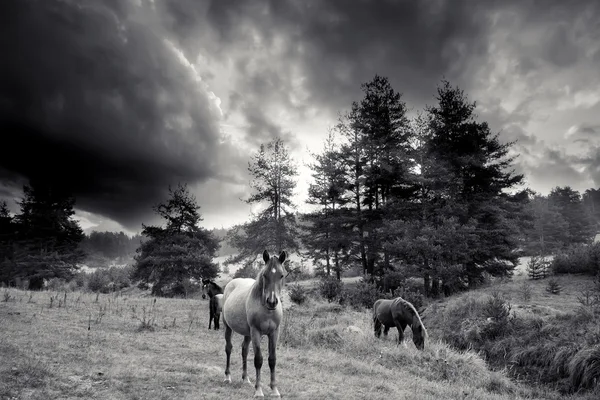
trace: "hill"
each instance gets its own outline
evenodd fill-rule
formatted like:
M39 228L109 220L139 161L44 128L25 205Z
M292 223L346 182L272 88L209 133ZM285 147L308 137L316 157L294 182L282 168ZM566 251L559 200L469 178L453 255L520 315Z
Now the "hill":
M3 328L0 334L0 351L4 358L0 366L0 398L89 399L121 398L140 399L244 399L252 396L253 388L241 383L240 336L235 335L232 362L233 385L223 384L225 358L223 332L208 331L208 302L201 300L166 299L147 298L136 289L120 296L49 292L34 292L6 289L0 304L0 316ZM409 398L414 399L565 399L545 390L530 389L512 382L501 372L490 371L481 357L474 353L453 351L434 336L422 353L410 343L406 349L393 343L394 335L386 340L375 340L372 334L370 312L353 310L311 299L306 305L298 306L286 302L278 350L278 380L281 396L290 398L369 399ZM254 369L250 360L249 371L254 382ZM263 377L268 376L268 365L264 363ZM264 385L265 395L269 395L268 385Z
M432 334L459 349L471 349L479 352L494 369L506 370L511 377L538 385L542 384L565 393L594 388L599 391L600 367L600 293L595 289L593 279L582 275L559 275L549 278L532 281L519 274L513 281L489 286L431 304L423 314L423 320ZM559 290L550 291L551 286Z

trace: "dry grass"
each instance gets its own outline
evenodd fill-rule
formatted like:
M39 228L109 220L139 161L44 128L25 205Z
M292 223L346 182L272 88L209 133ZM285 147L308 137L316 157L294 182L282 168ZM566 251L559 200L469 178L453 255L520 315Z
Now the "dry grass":
M223 331L207 331L208 303L200 300L160 299L130 295L116 296L69 293L65 302L63 293L44 292L36 293L11 289L6 291L7 301L0 302L0 399L243 399L250 398L253 388L241 383L241 337L235 334L232 361L233 385L223 384L225 359ZM559 398L551 393L533 391L512 383L500 372L489 372L480 356L472 353L451 351L448 346L433 339L424 352L418 352L410 342L407 348L395 345L396 332L391 331L387 340L374 340L368 312L349 311L338 306L309 299L305 305L286 308L278 351L278 372L279 388L284 398L357 399L484 399ZM265 362L262 377L268 377L268 367ZM263 380L265 395L270 393L267 382ZM253 379L254 369L250 360L249 369Z
M591 397L600 395L600 386L597 381L600 376L600 330L598 310L591 304L582 306L583 293L595 284L589 277L574 275L561 275L554 277L563 289L558 295L546 292L547 280L507 282L476 290L430 305L423 315L424 322L431 332L457 347L474 349L481 352L494 367L508 369L511 376L567 392L590 389L595 390ZM494 297L489 296L494 293L508 307L509 313L505 318L494 318L486 308Z

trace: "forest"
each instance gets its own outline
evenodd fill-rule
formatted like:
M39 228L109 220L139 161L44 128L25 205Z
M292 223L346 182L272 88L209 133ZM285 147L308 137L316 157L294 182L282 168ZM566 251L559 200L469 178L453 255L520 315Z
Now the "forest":
M142 226L142 234L131 237L121 232L92 232L86 236L74 218L76 201L67 187L45 180L31 180L24 186L19 213L11 215L5 202L0 207L0 282L8 286L27 281L29 289L41 289L44 281L52 278L71 279L82 263L94 267L131 263L137 279L159 295L167 295L176 287L182 288L191 279L217 276L221 270L212 260L217 254L230 256L224 264L241 263L250 277L256 257L265 249L296 253L313 264L317 275L339 280L345 271L354 268L378 288L402 286L408 278L421 280L422 295L434 297L471 289L491 278L510 277L519 257L529 255L546 256L592 242L600 221L600 190L590 188L582 194L570 187L556 187L546 196L525 187L524 176L516 172L517 155L513 143L503 143L498 133L492 132L486 122L477 120L476 105L462 90L443 80L438 86L435 103L409 118L407 105L386 77L378 76L361 85L363 98L351 104L330 129L320 152L312 155L312 177L306 201L312 211L300 214L293 199L298 177L297 165L281 137L263 144L249 161L252 194L244 202L262 205L261 211L242 224L228 229L202 229L200 207L184 183L169 189L170 197L153 209L164 221L164 226Z

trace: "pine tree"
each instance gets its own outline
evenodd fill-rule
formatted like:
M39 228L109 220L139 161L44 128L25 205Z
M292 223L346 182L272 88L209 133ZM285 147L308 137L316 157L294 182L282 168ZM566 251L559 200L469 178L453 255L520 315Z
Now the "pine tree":
M13 245L15 241L16 225L5 201L1 201L0 204L0 281L8 285L10 282L11 278L14 274L14 266L12 261L14 256Z
M344 250L348 247L347 242L351 240L351 221L345 208L349 200L344 195L348 186L340 152L337 147L334 132L331 131L325 141L322 153L313 155L315 161L309 166L313 171L314 182L309 185L307 204L319 207L316 211L303 215L304 225L302 239L304 246L307 250L306 255L313 259L314 263L318 266L324 260L325 275L330 276L332 268L340 280L343 265L347 265L348 252Z
M428 156L437 161L447 172L450 178L446 195L449 202L455 205L450 212L463 225L473 225L478 235L470 235L468 245L468 259L465 263L465 273L471 287L481 280L484 272L497 276L510 274L517 262L518 254L514 250L518 247L519 229L519 219L523 217L523 206L527 200L526 192L510 194L523 180L523 175L515 174L511 167L515 159L508 154L513 143L501 144L497 134L493 134L486 122L476 122L474 111L477 104L468 101L463 91L450 85L448 81L442 81L442 85L438 88L437 105L427 108L431 131Z
M17 241L13 258L15 272L13 278L28 280L30 289L42 289L44 279L57 278L70 278L85 255L78 246L84 237L83 232L76 220L73 220L75 200L67 189L48 180L31 180L30 184L23 187L24 197L19 203L21 212L14 217L17 231Z
M152 294L161 296L186 295L187 284L190 278L201 280L202 278L213 279L218 275L219 270L213 259L219 246L218 241L209 231L198 225L202 220L195 197L188 190L186 185L180 185L174 190L169 188L170 197L167 201L154 207L154 211L166 221L165 227L143 225L142 234L148 238L140 245L134 268L134 278L138 279L145 284L152 284Z
M525 206L527 215L528 213L532 218L532 222L525 227L525 250L527 254L545 256L553 253L564 247L568 241L568 223L557 206L546 197L536 193L531 193L528 204Z
M582 244L591 242L594 232L594 227L592 222L586 212L580 194L568 186L563 187L555 187L548 196L549 203L556 207L567 223L567 235L565 244L569 245L574 244Z
M255 192L245 201L249 204L260 204L265 207L249 222L233 228L228 235L227 240L229 244L239 250L238 254L230 257L224 262L228 264L240 262L252 263L265 248L270 249L278 253L284 250L291 252L297 251L299 244L299 236L295 212L295 206L292 201L293 191L296 185L295 178L297 174L296 168L283 141L278 137L266 145L261 145L259 150L253 157L248 168L253 178L250 186Z

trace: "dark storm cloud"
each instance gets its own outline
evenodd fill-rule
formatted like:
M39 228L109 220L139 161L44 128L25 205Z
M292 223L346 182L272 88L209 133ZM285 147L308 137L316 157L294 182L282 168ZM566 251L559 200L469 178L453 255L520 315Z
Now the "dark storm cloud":
M3 60L0 64L0 126L3 135L0 150L0 166L14 175L52 179L68 183L76 195L78 208L111 217L130 228L137 229L154 204L163 197L169 183L202 181L221 172L218 162L225 157L225 145L220 144L215 108L188 66L183 65L165 39L169 37L153 19L149 3L144 7L125 2L6 0L0 4L0 14L7 16L1 29L0 43Z
M254 96L263 101L276 96L281 103L294 90L289 87L289 66L295 66L305 79L303 86L309 94L308 104L330 109L333 113L349 108L352 101L361 98L360 84L372 79L375 74L388 76L397 90L405 94L406 101L417 107L433 102L436 84L444 77L468 90L474 85L473 72L496 62L490 43L490 33L494 30L506 28L514 31L513 44L522 50L515 61L523 74L540 66L540 61L566 68L585 55L585 46L577 41L585 33L577 22L582 22L585 30L591 25L598 31L593 19L599 9L596 0L578 2L576 7L561 1L493 1L462 0L416 1L350 1L259 0L255 1L225 0L198 2L191 0L170 0L162 6L167 22L182 46L191 54L204 51L225 59L242 50L257 54L277 49L277 53L261 61L262 72L268 71L270 81L279 83L260 94L262 77L253 72L241 74L238 91L244 96ZM518 43L518 32L531 28L539 28L539 37L533 39L530 47ZM499 10L508 11L498 23L494 22ZM246 60L240 59L238 65L243 68ZM197 37L210 37L207 42Z
M215 28L219 40L226 42L233 40L239 45L254 46L253 35L260 35L261 45L268 48L285 39L280 60L269 60L267 65L292 63L299 66L306 79L305 87L311 95L310 102L338 110L347 108L360 94L360 84L373 78L376 73L390 77L399 91L406 93L411 100L422 103L432 97L436 83L444 76L458 80L472 57L486 51L485 39L488 22L477 13L477 8L472 1L431 2L396 1L352 2L337 0L324 2L308 1L278 1L257 2L215 1L203 10L205 17ZM189 32L190 26L185 24L178 29L183 33Z

